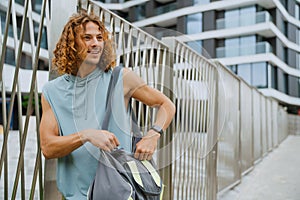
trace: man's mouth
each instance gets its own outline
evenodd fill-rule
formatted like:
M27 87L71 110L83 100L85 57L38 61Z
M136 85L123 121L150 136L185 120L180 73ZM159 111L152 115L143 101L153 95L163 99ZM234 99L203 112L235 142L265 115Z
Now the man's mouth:
M100 50L96 49L98 50L88 50L87 53L94 54L99 54L100 52Z

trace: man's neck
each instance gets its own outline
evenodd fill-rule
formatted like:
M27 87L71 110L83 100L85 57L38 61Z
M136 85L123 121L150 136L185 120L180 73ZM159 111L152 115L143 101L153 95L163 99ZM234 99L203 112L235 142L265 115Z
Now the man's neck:
M76 75L82 78L85 77L89 74L96 69L97 66L95 65L81 65L78 71L78 75Z

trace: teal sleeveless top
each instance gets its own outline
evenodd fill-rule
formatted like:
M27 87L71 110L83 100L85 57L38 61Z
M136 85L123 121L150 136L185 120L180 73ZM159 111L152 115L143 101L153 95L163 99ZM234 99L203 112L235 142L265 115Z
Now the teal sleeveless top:
M43 95L50 105L55 115L59 127L60 135L65 136L86 129L101 129L101 124L105 114L106 97L109 83L112 71L104 72L99 68L97 68L87 76L83 78L71 75L63 75L45 84L43 88ZM76 200L87 199L87 192L90 185L93 180L100 157L99 149L88 142L86 143L65 157L58 158L57 169L57 187L66 199ZM130 117L128 110L125 108L123 85L122 70L120 74L118 82L115 87L115 91L112 97L112 112L109 124L109 131L115 134L120 142L120 147L131 152Z

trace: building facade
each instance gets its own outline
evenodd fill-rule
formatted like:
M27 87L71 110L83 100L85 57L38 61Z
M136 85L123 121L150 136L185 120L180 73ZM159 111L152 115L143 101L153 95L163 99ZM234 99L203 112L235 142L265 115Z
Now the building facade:
M131 1L117 0L102 0L103 5L131 22L140 27L149 27L162 28L163 32L158 31L152 32L158 37L164 36L166 29L174 31L180 40L188 44L198 52L225 65L249 84L258 88L264 95L272 97L280 101L282 105L286 106L290 113L298 113L300 106L300 13L300 0L294 0L205 0L135 0Z
M217 60L226 66L252 86L259 88L264 95L272 97L280 101L282 105L286 106L291 113L298 113L300 105L300 0L294 0L190 0L101 0L103 6L115 12L135 25L142 28L154 26L155 30L146 28L152 34L159 38L165 36L174 35L201 54L213 60ZM9 36L6 49L4 69L4 81L8 91L11 90L13 72L16 61L16 45L14 41L16 37L20 37L24 0L15 0L16 10L12 13L9 28ZM42 0L31 0L32 13L25 26L23 52L21 56L20 79L25 78L29 76L33 61L31 43L37 40L40 10L42 5ZM47 24L45 22L39 62L38 85L39 91L48 79L49 61L47 38ZM0 7L1 33L4 33L8 1L0 1ZM26 93L29 89L29 84L21 84L21 90Z

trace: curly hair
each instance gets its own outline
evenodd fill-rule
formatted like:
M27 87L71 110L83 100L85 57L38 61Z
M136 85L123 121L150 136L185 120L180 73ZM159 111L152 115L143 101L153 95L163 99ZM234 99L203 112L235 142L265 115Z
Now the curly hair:
M105 28L104 24L100 21L99 17L93 14L88 14L83 12L81 13L77 13L71 16L69 20L65 26L63 30L60 38L53 52L54 56L52 60L54 67L59 74L69 74L76 75L80 66L87 54L87 48L78 48L78 43L77 45L74 38L80 37L80 34L85 30L85 26L88 22L92 22L98 25L99 29L102 34L104 41L104 48L100 60L98 64L103 70L107 72L111 68L115 66L116 55L113 41L110 37L109 31Z

